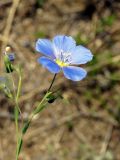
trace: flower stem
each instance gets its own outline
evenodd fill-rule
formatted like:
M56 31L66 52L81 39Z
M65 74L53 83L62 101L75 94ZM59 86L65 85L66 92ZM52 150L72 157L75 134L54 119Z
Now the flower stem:
M47 91L48 93L52 87L55 80L57 74L54 74L53 80L52 81Z
M15 110L15 117L16 131L17 142L16 151L16 160L18 160L18 155L19 141L19 127L18 122L19 112L22 116L21 111L19 107L19 101L18 103L20 94L22 83L22 78L20 69L18 67L18 71L17 71L19 76L19 80L17 89L17 93L15 95L15 105L16 103Z
M25 123L23 127L21 132L21 136L19 137L17 150L17 154L16 155L17 159L15 160L19 160L18 159L21 149L23 142L23 137L27 131L27 130L29 127L34 116L39 113L46 107L47 103L46 98L47 100L47 97L52 93L50 91L52 87L54 82L55 82L55 79L57 74L55 74L49 87L46 93L35 109L31 114L28 119Z
M16 134L16 160L18 160L17 153L18 144L19 134L19 128L18 121L19 111L18 98L20 96L16 96L18 95L18 91L16 94L15 88L15 84L14 79L9 67L8 68L8 69L10 73L11 78L13 87L13 99L15 104L14 113L15 124ZM18 85L19 87L19 89L18 89L20 93L20 85Z
M16 139L17 143L16 148L16 160L18 160L17 155L18 142L19 136L19 128L18 121L19 111L18 107L19 107L16 101L15 112L14 110L15 114L14 112L15 116L15 120L16 132Z

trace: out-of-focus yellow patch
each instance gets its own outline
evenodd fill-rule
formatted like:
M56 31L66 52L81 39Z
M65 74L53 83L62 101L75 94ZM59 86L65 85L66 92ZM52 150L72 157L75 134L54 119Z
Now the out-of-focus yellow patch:
M58 58L56 61L56 62L60 67L64 67L69 65L68 64L59 60Z

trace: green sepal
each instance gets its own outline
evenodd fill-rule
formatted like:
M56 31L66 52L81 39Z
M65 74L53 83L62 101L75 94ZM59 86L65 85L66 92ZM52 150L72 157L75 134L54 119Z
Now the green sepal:
M56 97L52 92L48 92L50 93L46 95L46 101L49 103L53 103L55 101Z
M9 59L8 55L6 55L4 56L4 60L5 68L7 73L10 73L14 71L14 68L10 60Z
M57 92L54 92L54 94L52 93L47 96L46 99L48 103L53 103L57 98L61 98L62 99L63 98L60 92L59 91L55 91Z
M57 97L55 95L51 94L49 95L48 95L46 99L47 99L48 103L53 103Z

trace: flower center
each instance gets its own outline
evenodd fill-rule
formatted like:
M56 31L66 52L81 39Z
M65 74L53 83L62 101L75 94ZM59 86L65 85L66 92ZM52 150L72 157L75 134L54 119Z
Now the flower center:
M63 67L68 66L68 64L58 59L57 58L55 62L61 67Z
M59 59L63 62L65 63L69 63L71 58L71 53L67 52L65 52L62 50L61 50Z

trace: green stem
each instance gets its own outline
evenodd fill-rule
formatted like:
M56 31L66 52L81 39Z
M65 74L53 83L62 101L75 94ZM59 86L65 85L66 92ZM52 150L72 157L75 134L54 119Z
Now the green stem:
M23 137L27 131L27 130L29 127L32 120L35 115L39 113L45 108L47 103L46 99L49 95L50 94L52 93L50 91L52 87L56 77L56 74L55 74L49 87L45 95L42 99L38 105L32 113L28 119L25 123L22 129L22 131L21 136L20 136L18 145L17 150L17 159L15 160L19 160L18 159L21 149L23 141Z
M19 71L18 75L19 73L19 79L17 92L16 97L17 103L18 101L20 94L22 84L22 80L21 71Z
M18 107L19 107L16 101L15 112L15 119L16 133L16 139L17 143L16 148L16 160L18 160L17 153L18 147L19 133L19 128L18 121L19 111Z
M17 88L16 99L17 105L19 100L21 90L22 82L22 77L20 69L20 67L17 72L18 72L19 78L18 87ZM22 115L19 105L18 106L19 112L20 114L22 119L23 119L22 116Z
M15 120L16 136L16 144L17 142L16 147L16 153L17 151L18 143L19 135L19 131L18 120L19 112L18 107L19 109L18 102L18 97L16 95L15 87L15 83L11 72L9 67L8 65L8 70L9 70L12 82L13 88L13 97L15 104L14 112ZM17 153L16 155L16 160L18 160ZM20 87L20 86L19 85L19 87ZM16 97L17 97L17 98L16 99Z
M16 102L15 111L15 118L16 132L17 141L16 152L16 160L18 160L18 155L17 152L18 154L19 140L19 127L18 123L19 113L21 114L21 112L19 106L19 102L18 102L20 94L22 82L22 78L20 69L18 70L19 80L17 89L17 93L15 95L15 104Z

